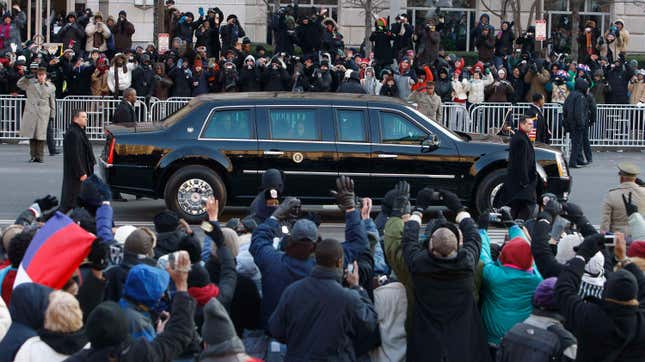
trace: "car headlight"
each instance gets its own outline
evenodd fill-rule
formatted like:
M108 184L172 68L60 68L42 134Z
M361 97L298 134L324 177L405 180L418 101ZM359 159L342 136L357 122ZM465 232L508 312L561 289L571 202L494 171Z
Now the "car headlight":
M562 177L569 177L567 168L566 163L561 153L557 153L556 155L556 159L558 170L559 176Z

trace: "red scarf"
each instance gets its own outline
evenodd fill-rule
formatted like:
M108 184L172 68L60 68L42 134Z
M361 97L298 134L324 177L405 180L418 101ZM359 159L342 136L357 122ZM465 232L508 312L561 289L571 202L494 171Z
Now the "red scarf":
M188 288L188 293L194 298L195 298L199 306L204 306L212 298L216 298L219 294L219 288L214 284L210 283L203 287L192 287Z
M0 32L4 34L3 38L0 38L0 48L4 48L4 41L10 38L10 33L11 25L2 24L0 27Z

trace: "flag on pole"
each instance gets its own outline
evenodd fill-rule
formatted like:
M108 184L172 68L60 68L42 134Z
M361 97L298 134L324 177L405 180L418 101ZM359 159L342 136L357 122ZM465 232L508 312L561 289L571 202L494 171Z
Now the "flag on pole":
M22 283L31 282L47 286L56 289L61 289L71 277L80 264L87 256L96 237L83 229L67 216L57 211L36 233L27 250L18 270L13 288Z

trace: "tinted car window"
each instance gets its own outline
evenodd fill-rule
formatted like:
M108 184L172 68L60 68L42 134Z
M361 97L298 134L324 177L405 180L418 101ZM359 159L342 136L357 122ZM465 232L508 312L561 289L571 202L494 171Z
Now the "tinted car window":
M273 109L269 111L269 116L272 139L301 140L319 140L320 134L316 120L316 111L308 109Z
M381 112L380 117L380 124L382 139L382 143L411 144L417 144L422 140L426 138L427 134L409 121L401 116L397 114L386 112Z
M337 110L337 117L338 127L339 141L354 142L366 142L366 124L363 110Z
M245 139L248 139L252 137L250 117L250 110L223 110L214 112L211 116L202 137L209 138Z

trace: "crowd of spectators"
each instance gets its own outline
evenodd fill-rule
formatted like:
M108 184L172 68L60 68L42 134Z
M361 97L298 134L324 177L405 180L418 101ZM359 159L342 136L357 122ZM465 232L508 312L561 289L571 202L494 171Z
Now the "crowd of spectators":
M643 274L645 255L645 221L639 207L643 202L642 180L628 179L635 188L622 198L621 231L615 232L608 247L609 230L597 232L577 204L560 202L551 194L541 196L539 210L526 220L513 220L507 207L472 216L453 192L427 188L419 189L412 207L410 185L401 180L384 196L380 213L373 215L371 198L357 198L353 180L341 175L332 193L345 219L344 242L321 235L318 215L303 210L299 199L286 196L290 186L275 168L264 173L261 189L245 218L219 222L219 203L212 198L203 201L207 216L198 231L190 227L172 211L162 211L153 218L154 229L129 225L115 226L109 187L94 175L83 181L77 207L67 213L78 225L97 236L86 259L69 280L56 282L63 288L55 291L36 283L13 284L33 237L57 210L58 200L50 195L37 200L2 232L3 267L0 271L0 361L114 361L305 361L316 360L371 361L520 361L598 361L597 356L614 356L610 360L641 361L645 351L645 278ZM503 244L492 243L488 231L490 225L507 230Z
M270 48L252 42L235 14L225 14L217 7L206 10L200 7L197 14L179 11L172 0L167 0L163 27L170 35L169 49L160 53L153 44L135 46L132 39L136 27L121 10L116 18L89 9L54 19L51 26L52 41L64 44L58 49L45 49L23 38L25 31L25 13L17 6L4 13L0 33L0 94L23 94L16 84L19 78L40 67L46 67L51 81L55 85L57 98L73 95L121 96L124 89L133 87L139 97L191 97L207 93L264 91L325 92L344 92L397 97L415 102L428 117L436 119L439 102L455 102L473 104L484 102L530 102L535 93L542 94L546 102L563 103L579 78L585 79L596 103L637 104L645 102L645 70L639 69L636 61L626 59L630 36L622 20L618 20L602 35L594 20L587 21L578 38L580 59L570 59L567 55L553 51L549 54L536 47L534 26L516 33L513 22L503 21L499 29L492 27L488 14L483 14L469 34L479 59L471 65L442 48L441 35L446 25L442 16L435 16L413 26L405 13L397 16L390 25L387 18L376 19L370 39L372 51L366 55L365 44L358 48L347 47L337 23L323 10L299 9L297 5L282 7L272 15L269 23L276 47Z

